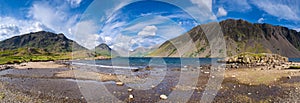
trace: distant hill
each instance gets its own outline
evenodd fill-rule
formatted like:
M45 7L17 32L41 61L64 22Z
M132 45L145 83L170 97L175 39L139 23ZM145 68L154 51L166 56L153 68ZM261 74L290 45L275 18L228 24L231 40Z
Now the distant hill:
M94 50L97 56L116 56L117 54L117 52L111 49L107 44L103 43L99 44L98 46L96 46Z
M227 55L230 56L238 54L245 52L260 53L274 53L289 57L300 57L300 32L293 30L280 26L274 26L270 24L255 24L242 20L237 20L230 19L219 22L220 25L225 38L226 43ZM199 25L191 30L187 33L175 38L165 42L156 50L150 53L148 56L161 56L174 57L179 56L177 49L185 50L183 55L180 56L185 57L210 57L210 51L209 43L207 39L205 34L201 28L202 27L208 27L212 26L212 22L207 24ZM194 50L186 48L192 43L196 45L196 49ZM193 40L186 39L190 37ZM176 49L174 45L178 46Z
M74 41L67 38L62 34L57 34L49 32L43 31L39 31L41 32L36 32L22 35L13 37L0 42L0 50L12 50L21 48L25 48L40 49L46 52L56 52L54 53L69 52L83 50L88 50Z
M137 48L134 50L129 52L130 57L143 57L148 56L146 55L152 52L157 49L160 45L156 45L154 46L153 46L149 48L141 47Z

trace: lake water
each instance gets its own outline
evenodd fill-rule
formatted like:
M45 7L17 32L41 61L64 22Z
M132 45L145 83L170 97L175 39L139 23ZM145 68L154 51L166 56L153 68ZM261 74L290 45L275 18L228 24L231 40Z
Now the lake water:
M220 59L218 58L167 58L147 57L118 57L120 58L116 58L104 60L90 60L74 61L73 64L82 65L94 66L98 67L107 68L131 69L142 68L146 66L165 66L169 68L178 68L186 66L190 66L197 67L201 65L206 65L210 64L215 63ZM300 62L300 58L289 58L289 61L294 62Z
M90 60L78 61L74 61L73 64L83 65L96 66L106 68L115 68L122 68L126 69L141 68L147 66L166 66L169 68L179 67L190 66L198 66L202 65L211 64L212 62L216 63L218 59L219 58L155 58L147 57L149 58L141 57L128 57L130 58L123 57L119 57L121 58L116 58L105 60Z
M300 58L289 58L289 61L292 62L300 62Z

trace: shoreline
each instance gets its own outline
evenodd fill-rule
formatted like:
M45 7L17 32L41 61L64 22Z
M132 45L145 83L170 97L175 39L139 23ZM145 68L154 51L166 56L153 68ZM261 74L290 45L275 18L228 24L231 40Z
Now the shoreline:
M4 84L0 88L0 95L2 90L5 96L1 101L4 102L12 101L31 102L43 101L62 102L87 102L84 96L80 92L81 86L77 84L77 82L90 83L89 81L100 83L105 83L106 88L112 93L116 92L115 96L126 102L129 95L127 91L128 87L126 85L118 86L117 82L120 82L119 78L124 79L129 77L117 74L93 71L81 69L78 67L74 67L70 65L70 61L51 61L49 62L31 62L24 64L14 65L10 65L12 68L0 71L0 84ZM300 90L300 69L261 69L261 67L248 67L244 68L240 67L238 69L232 68L226 68L224 75L224 79L221 88L215 98L214 102L227 101L238 102L236 101L245 102L253 101L258 102L264 100L278 102L287 100L292 101L287 99L293 98L297 98L298 87ZM146 91L133 90L134 95L142 93L145 95L136 95L134 101L141 102L149 97L153 98L145 100L155 102L155 101L159 100L159 95L169 93L169 91L176 90L184 91L193 89L194 91L193 95L189 102L194 102L199 101L208 79L212 78L209 71L214 70L208 65L201 65L201 75L198 80L198 83L196 87L176 86L176 80L182 70L178 69L167 70L168 74L162 82L164 84ZM147 77L147 69L139 71L134 71L139 78ZM138 81L137 79L131 79L127 81L123 81L123 83L134 83ZM292 63L288 62L287 64L300 66L300 63ZM187 71L192 73L195 69L187 69ZM15 98L18 97L27 98L19 100ZM282 96L288 96L288 98L282 98ZM257 90L262 90L258 94ZM290 94L296 95L296 97L294 97ZM89 68L88 66L83 68ZM152 71L154 69L148 69ZM10 97L12 94L14 97ZM282 93L287 92L288 94Z

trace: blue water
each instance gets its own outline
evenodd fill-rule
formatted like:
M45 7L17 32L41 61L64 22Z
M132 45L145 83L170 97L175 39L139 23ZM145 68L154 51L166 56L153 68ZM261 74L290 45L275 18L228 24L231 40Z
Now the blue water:
M197 66L211 64L212 62L216 63L218 59L216 58L165 58L147 57L118 57L120 58L116 58L105 60L92 60L76 61L76 63L81 63L85 64L94 65L102 67L106 67L109 68L110 66L119 67L136 67L136 68L148 66L160 66L175 67L192 66L196 67Z
M292 62L300 62L300 58L289 58L289 61Z
M201 65L206 65L210 64L215 63L220 59L216 58L169 58L171 57L166 58L148 57L120 57L111 59L103 60L88 60L76 61L72 63L79 64L85 64L89 65L94 66L105 68L113 68L111 67L118 68L130 69L137 68L142 68L146 66L165 66L169 68L174 68L179 67L190 66L197 67ZM289 61L294 62L300 62L300 58L289 58Z

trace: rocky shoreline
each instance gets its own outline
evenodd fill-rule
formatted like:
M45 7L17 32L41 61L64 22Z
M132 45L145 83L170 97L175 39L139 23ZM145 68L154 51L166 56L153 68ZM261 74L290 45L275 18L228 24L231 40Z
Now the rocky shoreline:
M0 77L0 81L3 85L0 89L0 102L68 102L85 103L87 98L80 93L80 88L85 88L78 85L78 81L86 83L104 83L107 89L115 96L122 101L129 102L156 102L160 100L168 100L168 95L171 91L176 90L184 91L189 90L195 90L189 101L190 103L198 102L205 89L208 79L216 77L218 75L211 75L212 71L217 70L212 68L210 65L203 65L199 67L191 67L187 66L188 69L181 69L171 68L167 70L167 74L164 78L161 85L151 87L152 89L145 91L127 87L126 83L134 83L137 79L133 79L129 81L120 81L119 78L129 78L125 76L103 72L87 71L81 68L92 68L88 67L72 66L70 61L56 61L52 62L33 62L11 65L1 65ZM283 59L276 61L265 63L261 63L262 60L267 61L271 61L266 59L260 59L260 62L247 63L234 63L236 62L227 63L221 88L216 95L214 102L223 102L227 101L236 102L259 102L263 101L274 102L282 102L295 101L295 98L300 99L296 94L300 87L300 69L290 69L291 66L300 66L300 63L287 62L283 57L277 57ZM185 71L183 72L193 73L197 69L201 69L200 72L201 76L198 78L193 78L199 82L196 87L184 86L176 86L180 72ZM150 67L145 67L144 69L132 70L140 79L148 76L150 71L160 72ZM14 97L19 97L24 99L17 99ZM241 59L248 60L240 57L236 57ZM97 95L101 97L101 93ZM1 96L3 92L3 99Z

